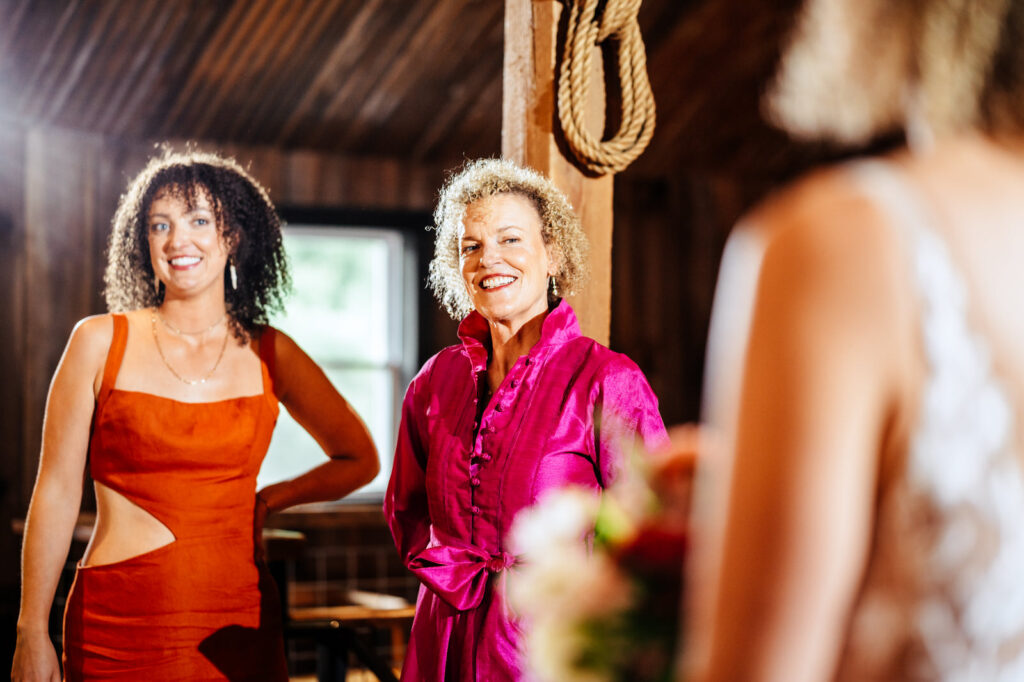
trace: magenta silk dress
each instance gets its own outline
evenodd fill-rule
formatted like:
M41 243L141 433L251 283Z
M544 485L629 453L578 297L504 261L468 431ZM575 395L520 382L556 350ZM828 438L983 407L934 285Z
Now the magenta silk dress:
M391 479L383 508L402 559L422 582L402 677L406 682L479 681L524 680L520 650L521 626L505 604L501 573L516 561L506 550L505 537L518 511L535 503L544 491L571 485L602 489L613 479L626 449L638 441L651 450L667 446L667 437L654 395L641 371L630 359L581 335L573 309L563 301L545 317L540 339L527 355L519 358L477 420L478 382L486 378L488 325L475 311L459 325L460 344L441 351L426 363L407 390Z

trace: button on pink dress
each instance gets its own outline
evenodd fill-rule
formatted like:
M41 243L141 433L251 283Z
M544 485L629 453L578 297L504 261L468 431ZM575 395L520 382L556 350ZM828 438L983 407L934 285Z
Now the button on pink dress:
M654 395L641 371L631 360L581 335L573 309L564 300L546 316L539 342L514 365L476 423L478 384L486 375L488 328L485 320L474 311L459 326L460 344L441 351L426 363L407 390L391 480L384 502L384 511L402 559L422 582L403 673L404 681L480 680L490 682L523 679L520 645L521 626L505 604L501 574L515 561L505 547L505 537L516 514L547 490L572 485L601 489L613 479L626 451L635 443L653 449L667 446L667 437Z

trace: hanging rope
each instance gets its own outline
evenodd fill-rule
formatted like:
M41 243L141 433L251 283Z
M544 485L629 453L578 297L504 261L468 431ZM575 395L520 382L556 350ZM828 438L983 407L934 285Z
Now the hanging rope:
M655 104L646 70L646 56L637 18L641 0L607 0L600 19L596 18L599 0L566 0L571 6L565 46L561 61L558 86L558 113L564 135L572 152L585 168L599 174L615 173L624 169L642 153L649 143L655 127ZM604 141L593 136L586 126L585 115L591 71L592 49L610 38L617 39L618 48L617 57L621 95L621 118L619 129L611 139Z

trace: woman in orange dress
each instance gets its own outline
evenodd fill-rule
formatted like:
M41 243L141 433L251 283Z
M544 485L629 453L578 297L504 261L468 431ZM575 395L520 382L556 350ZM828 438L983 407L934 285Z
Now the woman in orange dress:
M269 312L279 308L288 277L279 221L264 189L232 160L195 152L157 157L132 181L117 210L108 258L105 295L111 313L87 318L76 326L55 375L48 398L39 471L29 510L23 552L23 588L12 680L60 680L60 669L47 630L48 615L79 509L86 463L94 480L97 508L95 531L78 566L65 611L63 661L66 680L287 680L278 606L258 550L265 515L297 504L338 498L372 480L379 468L376 452L365 425L310 358L288 336L266 325ZM276 421L279 401L314 436L330 459L305 475L256 490L256 478Z

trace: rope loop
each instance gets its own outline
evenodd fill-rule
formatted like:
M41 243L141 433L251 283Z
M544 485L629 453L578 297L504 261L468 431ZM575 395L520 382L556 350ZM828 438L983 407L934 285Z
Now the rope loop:
M558 80L558 113L563 132L571 150L581 165L592 172L599 174L615 173L624 169L642 153L650 141L655 127L655 104L646 69L646 56L637 16L642 0L606 0L601 16L597 17L599 0L565 0L571 7ZM621 119L618 131L608 140L597 139L587 129L585 116L591 70L592 48L611 39L617 42L617 57L621 98Z

